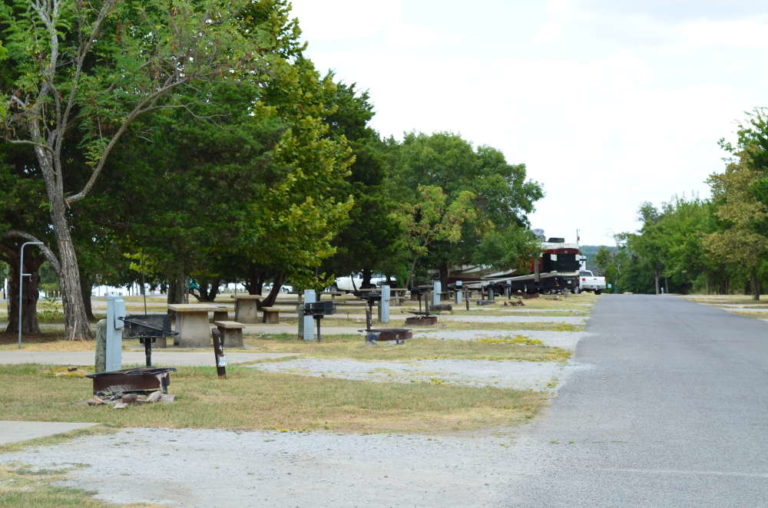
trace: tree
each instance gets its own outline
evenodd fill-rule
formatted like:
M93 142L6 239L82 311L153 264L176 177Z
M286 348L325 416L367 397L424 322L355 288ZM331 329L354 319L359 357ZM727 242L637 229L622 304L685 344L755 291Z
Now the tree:
M750 277L753 299L759 300L761 287L759 273L768 253L768 238L758 230L768 218L768 206L756 199L754 189L762 177L759 171L750 168L749 165L735 160L728 164L724 173L711 175L709 180L716 205L715 214L724 224L724 229L707 235L704 241L707 250L716 258L728 264L737 266L746 271Z
M716 260L728 266L728 272L741 271L747 273L754 299L760 299L761 274L765 267L765 257L768 252L768 124L767 113L764 108L756 108L739 127L735 145L721 140L721 147L733 154L723 173L711 175L708 181L711 187L715 209L714 213L719 222L719 230L708 235L705 240L706 247Z
M399 256L393 240L398 234L397 226L390 216L396 209L397 200L387 190L385 185L390 167L387 163L390 146L379 138L378 134L368 125L374 114L367 92L358 93L353 85L338 83L332 100L336 107L330 115L325 118L333 135L342 136L348 141L354 157L346 187L354 199L354 205L350 211L348 220L334 242L337 253L324 264L330 272L336 274L362 273L362 288L369 287L373 271L385 272L391 275L397 271L397 263L392 261Z
M461 238L462 227L464 223L475 218L475 211L472 202L475 197L470 191L461 191L452 201L440 187L434 186L418 186L420 198L416 203L403 203L399 211L394 213L392 218L399 223L406 235L401 238L402 246L410 252L412 258L405 287L410 287L414 277L416 265L421 258L428 254L433 243L440 241L450 244L458 242Z
M250 34L240 29L252 12L265 8L285 8L285 1L232 2L219 0L197 0L192 2L167 4L143 0L108 0L95 4L57 0L18 0L0 5L0 28L5 48L0 93L3 97L2 124L6 143L27 145L32 148L46 187L51 225L54 233L68 337L72 339L90 337L82 295L78 262L73 240L70 210L89 195L99 179L112 152L133 123L147 113L163 108L184 108L189 105L174 100L185 87L208 80L267 75L275 56L264 53L260 38L264 33ZM63 155L73 141L83 150L89 168L87 175L75 174ZM296 30L295 26L274 26L274 33ZM272 19L278 25L284 19L276 14ZM69 136L77 131L77 141Z
M421 197L418 191L419 186L439 187L452 201L464 192L474 196L471 205L474 211L471 219L463 221L459 240L452 242L437 240L431 243L427 254L430 266L440 269L441 280L446 285L450 267L480 260L489 261L488 253L492 252L491 244L503 241L507 242L522 241L516 250L527 252L528 237L514 230L528 228L527 214L533 210L533 203L543 195L540 184L526 179L526 169L524 164L508 164L502 153L490 147L482 146L475 150L471 144L454 134L440 133L430 135L409 133L395 152L392 174L389 185L390 193L412 203L418 203ZM483 245L483 238L494 231L495 238Z

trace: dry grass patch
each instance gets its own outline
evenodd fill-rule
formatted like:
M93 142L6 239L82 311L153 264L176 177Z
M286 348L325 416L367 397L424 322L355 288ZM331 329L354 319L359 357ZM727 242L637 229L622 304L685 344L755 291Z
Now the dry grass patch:
M740 305L757 308L764 307L768 310L768 301L757 301L748 295L686 295L682 298L698 303L709 305ZM764 299L766 295L762 295L761 298Z
M367 345L361 336L337 336L323 337L322 342L296 340L294 336L265 336L247 337L244 342L255 348L249 351L276 353L299 353L307 356L321 358L345 358L368 361L442 359L510 361L565 361L571 356L566 350L528 341L523 338L516 340L517 336L511 336L506 340L476 341L445 340L430 338L418 338L409 340L403 345L383 343L375 345Z
M445 323L440 323L439 326L427 328L440 330L507 330L511 332L518 331L557 331L569 332L584 331L585 325L581 324L577 324L554 322L470 322L452 321ZM427 329L426 327L420 329Z
M125 410L85 406L80 402L90 397L91 382L87 379L45 377L48 367L24 365L0 367L0 419L54 421L91 421L125 427L213 428L279 430L327 430L339 432L420 432L439 433L518 424L529 420L546 404L547 396L542 393L493 388L480 388L420 383L408 384L372 383L326 378L314 378L261 372L247 367L229 367L227 380L218 380L214 368L180 368L172 376L170 391L176 395L176 403L132 406Z
M23 336L22 346L24 351L93 351L96 347L94 341L72 341L66 340L64 332L55 331L32 336L28 335ZM0 350L18 350L18 334L14 333L0 333Z
M91 498L92 493L83 490L66 488L53 485L54 483L65 480L68 469L53 470L37 469L32 469L19 465L0 465L0 507L60 508L103 507L114 506Z
M517 307L490 306L490 308L485 308L480 312L475 313L459 312L453 312L454 315L508 316L525 317L527 316L546 317L585 317L590 315L589 309L583 308L575 308L570 310L566 309L555 309L548 311L545 309L528 309Z
M764 319L768 318L768 309L765 309L765 311L758 311L760 312L754 311L727 311L730 313L735 314L741 316L757 319ZM729 309L724 309L727 310Z

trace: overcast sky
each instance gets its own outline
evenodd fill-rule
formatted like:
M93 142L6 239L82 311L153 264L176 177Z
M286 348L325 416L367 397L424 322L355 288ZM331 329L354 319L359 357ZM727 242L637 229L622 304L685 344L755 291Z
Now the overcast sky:
M309 45L307 53L322 72L332 69L339 79L369 91L376 113L372 124L382 135L400 138L404 132L454 132L476 145L488 145L501 150L510 163L526 163L529 177L543 184L546 194L531 217L532 227L544 229L547 236L564 236L571 242L580 228L582 244L613 244L613 234L637 230L637 210L645 200L658 205L676 195L708 197L707 175L722 169L724 155L716 141L732 137L738 122L754 107L768 105L768 1L737 0L440 0L293 0L294 11Z

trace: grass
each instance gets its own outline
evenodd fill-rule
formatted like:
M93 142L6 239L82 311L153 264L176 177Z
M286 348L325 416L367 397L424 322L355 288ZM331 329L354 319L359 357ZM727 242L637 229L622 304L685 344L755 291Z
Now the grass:
M107 406L90 407L81 403L92 395L90 379L50 376L50 367L34 365L0 366L0 420L85 421L103 423L120 427L141 427L252 429L291 431L318 430L361 433L380 432L416 433L442 433L490 427L505 427L529 421L547 403L547 394L496 388L478 388L425 383L403 384L362 382L324 378L315 378L261 372L247 367L228 367L228 379L219 380L213 367L179 368L172 376L170 391L176 395L176 403L132 406L125 410L115 410Z
M745 317L757 319L764 319L768 318L768 309L765 309L765 312L745 311L729 311L730 313Z
M441 330L495 330L518 331L553 331L572 332L583 331L586 325L580 324L576 324L553 322L470 322L450 321L452 322L440 324L436 327L429 327L429 328Z
M327 358L349 358L359 360L401 360L446 359L513 361L566 361L570 356L569 352L559 348L545 346L540 342L513 335L505 339L498 339L471 341L424 338L410 339L405 345L400 346L383 343L375 346L367 345L361 336L337 335L323 338L321 343L296 340L295 335L288 338L278 338L274 336L258 337L247 337L245 343L256 348L248 351L278 353L299 353L310 357Z
M753 299L750 295L686 295L684 298L697 303L712 305L741 305L753 307L764 307L768 308L768 300L765 299L767 295L761 295L761 300L757 301Z
M528 316L547 317L585 317L590 315L589 309L584 308L580 308L569 310L558 310L547 311L544 309L533 309L511 310L507 307L497 307L485 308L476 315L491 316L509 316L524 317ZM518 306L511 309L521 309ZM457 313L454 314L462 315Z
M65 480L68 469L54 470L36 470L17 465L0 465L0 507L57 508L106 507L111 505L97 500L91 497L94 493L82 490L55 486L54 483Z

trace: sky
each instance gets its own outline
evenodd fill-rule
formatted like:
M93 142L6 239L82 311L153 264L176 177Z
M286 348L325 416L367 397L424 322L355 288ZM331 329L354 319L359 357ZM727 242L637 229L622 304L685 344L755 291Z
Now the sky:
M478 146L486 145L501 150L509 163L525 163L529 178L542 183L545 194L530 217L531 227L544 229L546 235L575 241L577 229L584 245L614 245L614 234L638 230L637 211L646 200L658 206L677 197L709 198L708 175L723 170L725 154L717 144L720 139L733 139L738 125L753 108L768 105L768 2L758 0L494 0L293 0L293 14L298 18L309 55L321 72L332 70L338 79L368 92L376 113L371 125L384 136L400 138L406 132L452 132Z

